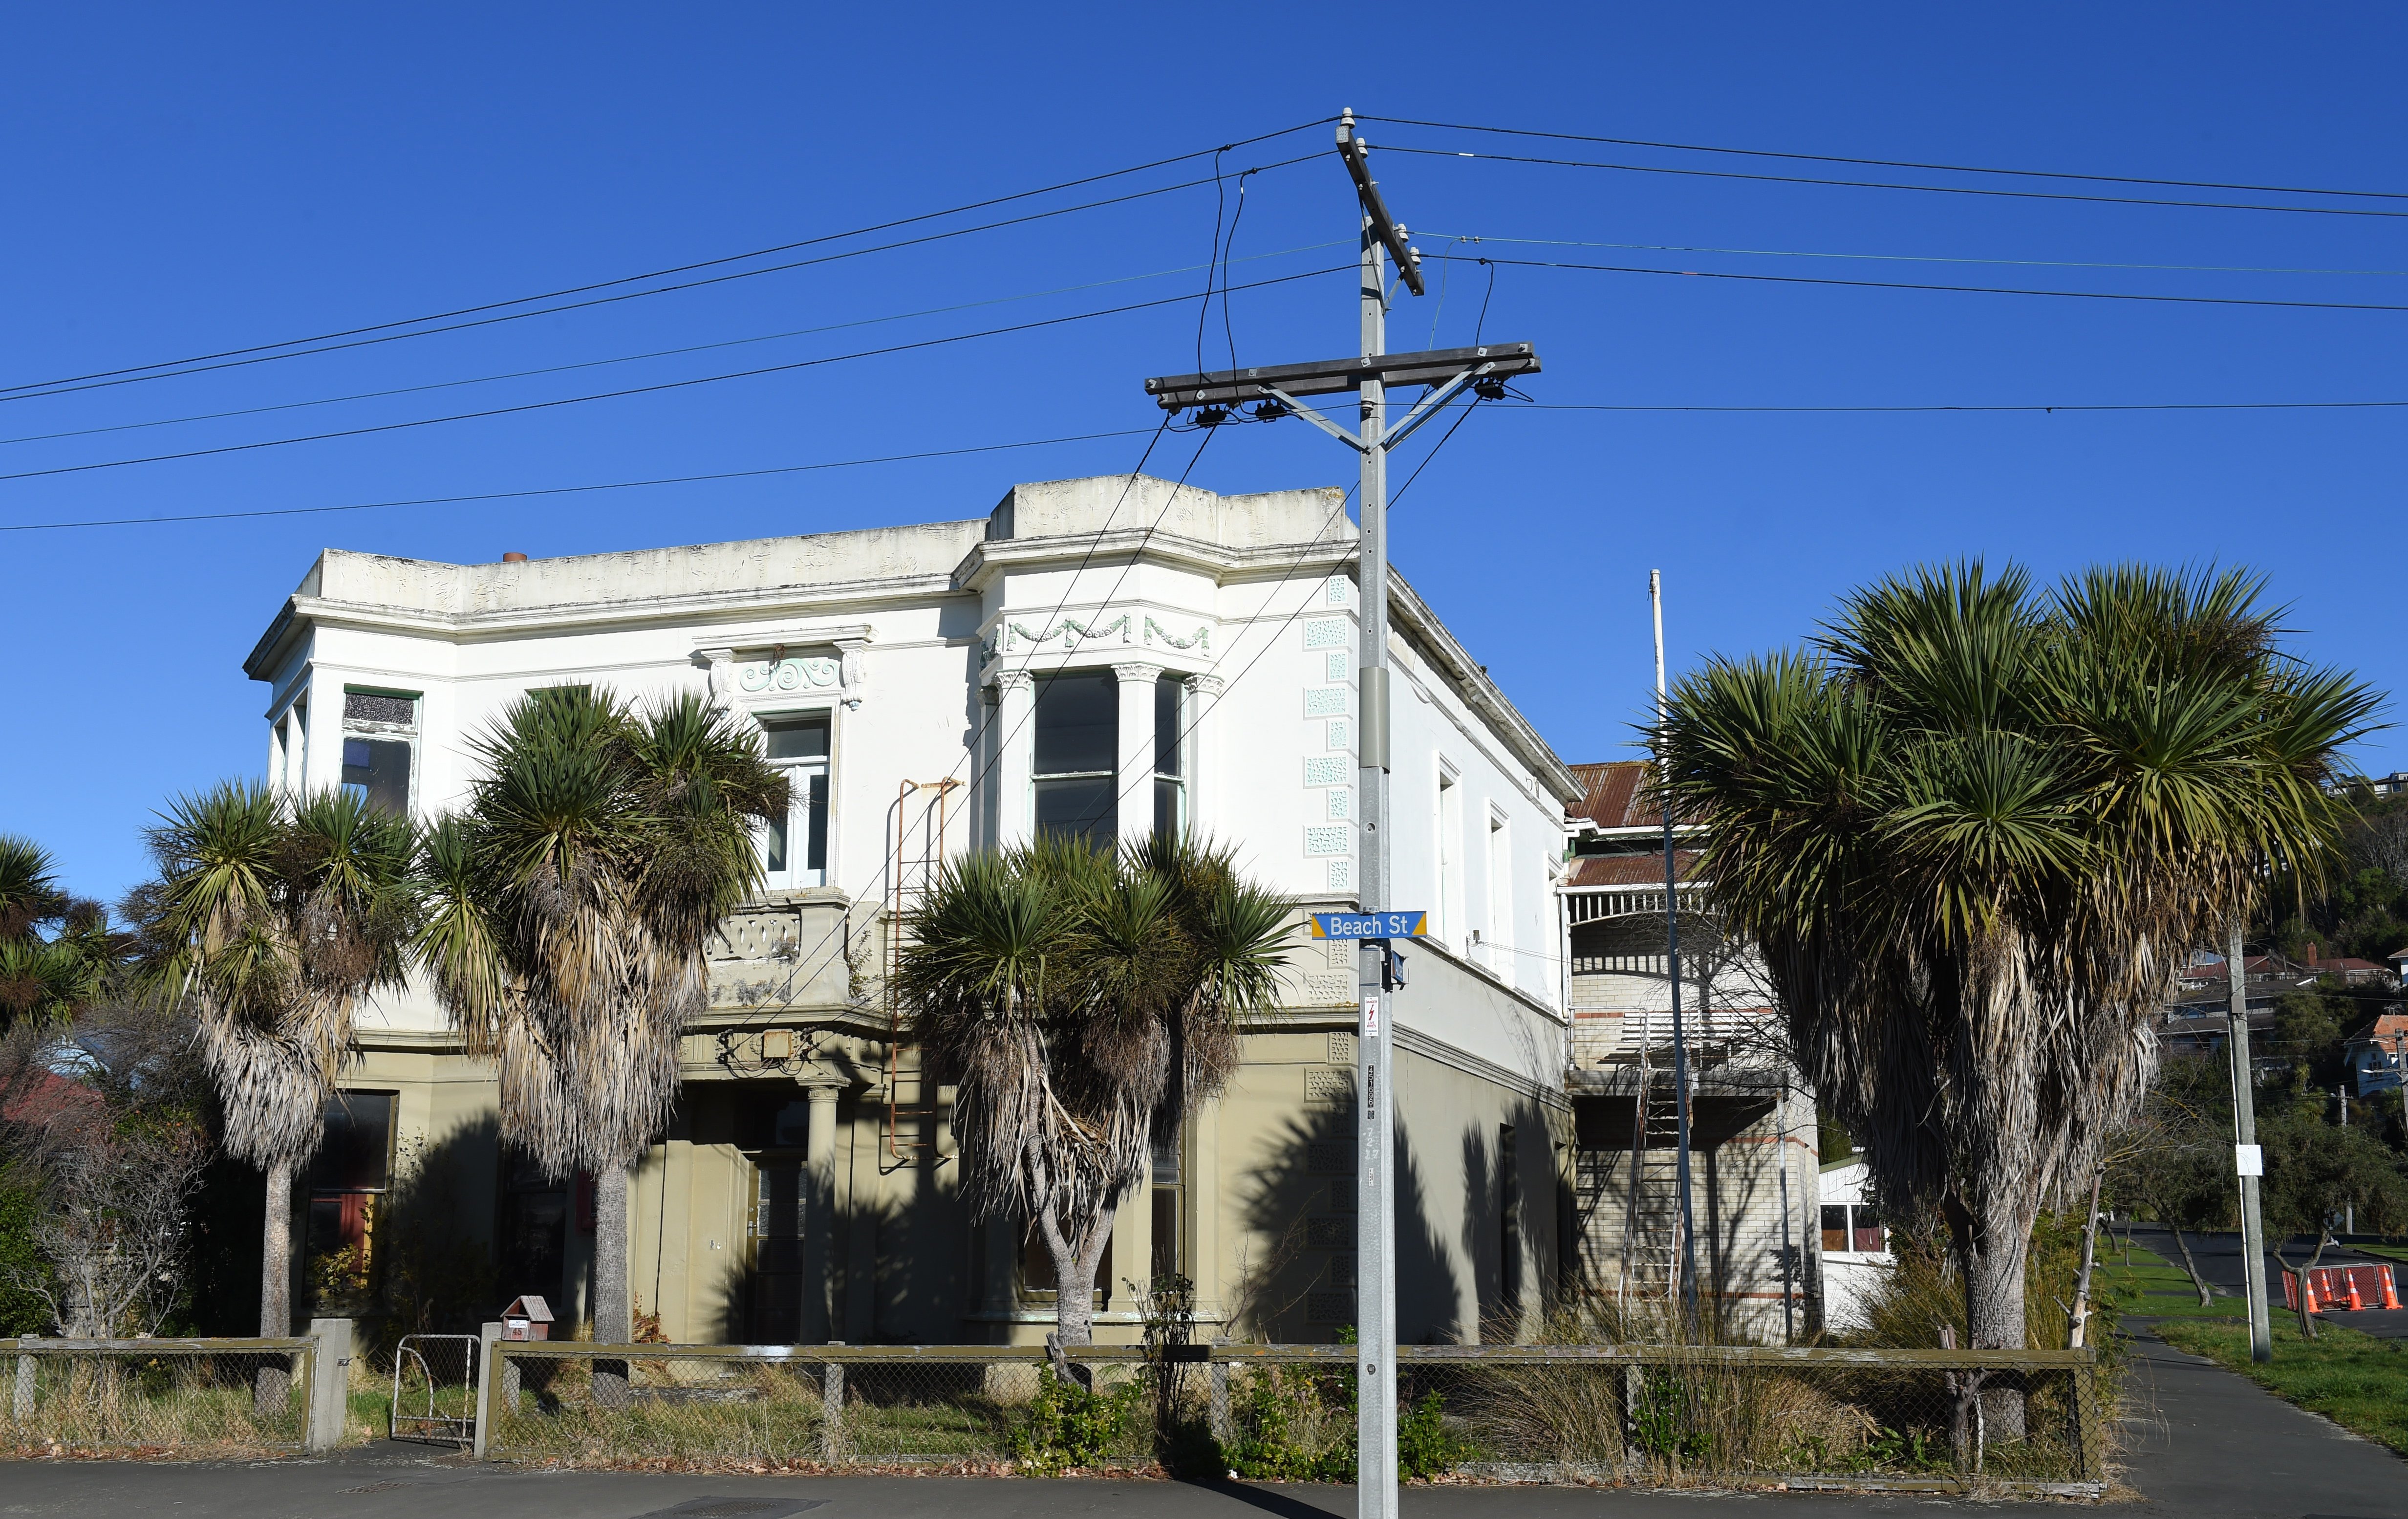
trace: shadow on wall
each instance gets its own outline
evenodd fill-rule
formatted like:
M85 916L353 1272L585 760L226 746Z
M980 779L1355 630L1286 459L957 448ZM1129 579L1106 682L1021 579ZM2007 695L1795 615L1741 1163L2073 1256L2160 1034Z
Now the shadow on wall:
M496 1118L487 1115L451 1130L438 1141L405 1146L395 1159L394 1180L375 1225L372 1272L385 1318L383 1341L409 1333L473 1334L503 1308L493 1241L496 1160L501 1149Z
M187 1255L187 1293L181 1311L169 1321L167 1331L215 1337L249 1337L260 1333L261 1255L265 1184L262 1171L221 1154L207 1166L188 1216L191 1244Z
M1468 1124L1460 1146L1465 1205L1459 1248L1471 1271L1477 1338L1484 1342L1511 1343L1524 1340L1555 1293L1560 1245L1555 1235L1570 1203L1569 1189L1555 1162L1560 1121L1527 1097L1519 1097L1496 1127ZM1474 1325L1454 1325L1457 1340L1471 1340Z
M1297 1343L1335 1342L1340 1327L1355 1322L1354 1273L1357 1229L1355 1174L1357 1133L1352 1111L1328 1111L1287 1119L1261 1140L1240 1183L1240 1211L1250 1240L1240 1250L1226 1303L1232 1337ZM1399 1338L1412 1342L1452 1340L1460 1315L1462 1288L1454 1254L1427 1220L1423 1168L1409 1145L1400 1146L1397 1168L1398 1322Z
M831 1210L824 1254L808 1238L815 1223L805 1204L803 1156L797 1149L778 1146L777 1114L791 1101L792 1086L762 1082L758 1091L729 1094L727 1134L743 1156L755 1217L752 1233L720 1278L706 1325L722 1343L796 1343L812 1338L867 1343L955 1343L963 1340L969 1289L962 1278L968 1253L962 1211L956 1204L953 1160L937 1167L917 1160L880 1175L863 1156L853 1177L853 1189L880 1195ZM849 1098L838 1113L838 1166L845 1165L843 1142L856 1132L853 1102ZM695 1132L698 1141L718 1138L711 1115L697 1111ZM813 1312L815 1296L825 1314ZM882 1142L875 1156L887 1160Z

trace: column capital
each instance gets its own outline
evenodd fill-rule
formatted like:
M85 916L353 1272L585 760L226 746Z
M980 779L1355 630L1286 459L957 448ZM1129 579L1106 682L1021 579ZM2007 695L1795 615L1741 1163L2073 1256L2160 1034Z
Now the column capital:
M1031 672L1024 668L999 671L990 678L988 684L1000 695L1017 690L1027 689L1033 686L1033 676Z
M1227 684L1226 679L1216 674L1204 673L1191 677L1188 682L1196 692L1202 695L1216 698L1226 691Z
M1154 681L1159 679L1166 669L1164 666L1155 663L1133 661L1113 664L1111 667L1117 679L1124 683Z

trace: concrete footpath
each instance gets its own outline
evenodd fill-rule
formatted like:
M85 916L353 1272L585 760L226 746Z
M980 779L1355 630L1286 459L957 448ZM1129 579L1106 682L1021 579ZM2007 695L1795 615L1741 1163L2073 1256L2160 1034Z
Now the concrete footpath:
M378 1444L336 1459L233 1464L24 1462L0 1464L0 1514L225 1516L235 1519L331 1515L378 1519L771 1519L824 1508L820 1519L1075 1519L1087 1515L1138 1515L1149 1519L1354 1519L1354 1491L1343 1487L1094 1480L781 1478L523 1471L505 1466L476 1467L421 1447ZM2125 1479L2144 1496L2116 1512L2174 1519L2408 1519L2408 1464L2198 1359L2145 1338L2139 1342L2125 1422ZM1407 1519L1581 1519L1599 1515L1703 1518L1878 1514L1971 1505L1923 1497L1784 1494L1728 1496L1540 1487L1428 1487L1406 1489L1401 1505ZM2065 1514L2067 1503L1980 1504L1985 1514Z

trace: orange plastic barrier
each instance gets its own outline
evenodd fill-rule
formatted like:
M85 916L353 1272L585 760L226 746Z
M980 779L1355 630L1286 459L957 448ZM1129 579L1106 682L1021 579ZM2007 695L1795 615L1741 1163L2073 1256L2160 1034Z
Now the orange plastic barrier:
M2283 1274L2286 1307L2298 1308L2304 1292L2306 1310L2310 1313L2362 1311L2373 1305L2394 1310L2401 1306L2391 1266L2365 1263L2312 1268L2302 1274L2286 1269Z

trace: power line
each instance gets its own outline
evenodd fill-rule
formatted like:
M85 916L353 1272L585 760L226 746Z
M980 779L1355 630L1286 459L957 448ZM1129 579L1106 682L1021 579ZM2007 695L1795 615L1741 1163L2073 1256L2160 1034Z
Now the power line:
M1979 174L2108 183L2328 196L2408 200L2407 193L2258 184L1957 165L1703 145L1362 115L1357 119L1431 128L1685 151L1957 173Z
M1970 186L1937 185L1752 173L1738 171L1560 159L1390 145L1383 145L1382 151L1435 157L1762 182L1905 191L1972 196L2198 208L2211 208L2375 218L2408 218L2408 210L2225 202L2088 194Z
M1863 280L1819 277L1612 265L1559 261L1492 259L1487 262L1512 266L1714 279L1854 288L2002 294L2090 300L2307 309L2408 312L2408 305L2399 304L2314 301L2115 292L2097 292L1899 281ZM1441 255L1461 260L1463 255Z
M322 397L222 411L0 438L0 447L294 410L575 371L786 339L1046 297L1195 272L1206 265L1193 265L920 310L637 353L343 395ZM1338 246L1351 238L1247 256L1235 262L1253 262Z
M406 507L462 504L710 482L1042 447L1144 435L1150 430L1136 428L915 452L711 473L429 497L218 512L1 524L0 533L179 523L337 513ZM2408 408L2408 400L2360 401L1861 405L1728 405L1526 403L1498 408L1508 413L1541 411L1749 413L2032 413ZM1430 459L1426 455L1393 500L1400 498ZM1459 417L1439 445L1462 423Z
M28 389L18 394L0 394L0 403L31 400L306 357L619 303L822 265L1025 223L1195 187L1210 181L1200 179L1016 218L675 284L450 324L224 361L77 384L60 383L50 389ZM1305 155L1264 166L1264 170L1308 162L1320 155Z
M0 474L0 482L247 451L304 443L380 434L452 423L517 414L798 370L1117 315L1182 302L1193 296L1178 295L1051 318L744 370L460 413L174 452ZM1254 289L1339 272L1352 272L1350 265L1267 279L1230 288Z
M2408 276L2408 270L2271 266L2230 266L2057 260L2000 259L1939 255L1908 255L1739 248L1684 245L1656 245L1559 239L1430 234L1434 236L1447 236L1451 243L1525 245L1815 259L2157 272L2195 272L2388 277Z
M36 389L209 361L315 343L500 309L507 307L564 297L736 263L965 213L1123 177L1293 134L1333 119L1326 117L1278 131L1243 139L1213 149L1203 149L1143 164L933 211L744 252L518 297L295 338L165 361L46 380L0 385L0 392ZM1039 215L1050 216L1140 197L1132 195ZM1139 195L1155 194L1205 182L1200 180L1154 191L1140 192ZM1014 224L1009 222L964 231L988 230L993 226ZM960 233L947 233L939 236L956 236Z
M427 497L300 507L144 517L0 524L0 532L26 532L338 513L403 507L448 505L605 492L755 478L1025 449L1143 435L1148 429L1135 428L1053 437L851 459L693 475Z
M1692 412L1712 413L2016 413L2357 409L2408 408L2408 400L2371 400L2363 401L2105 403L1925 404L1917 405L1735 405L1530 403L1504 408L1510 411Z

